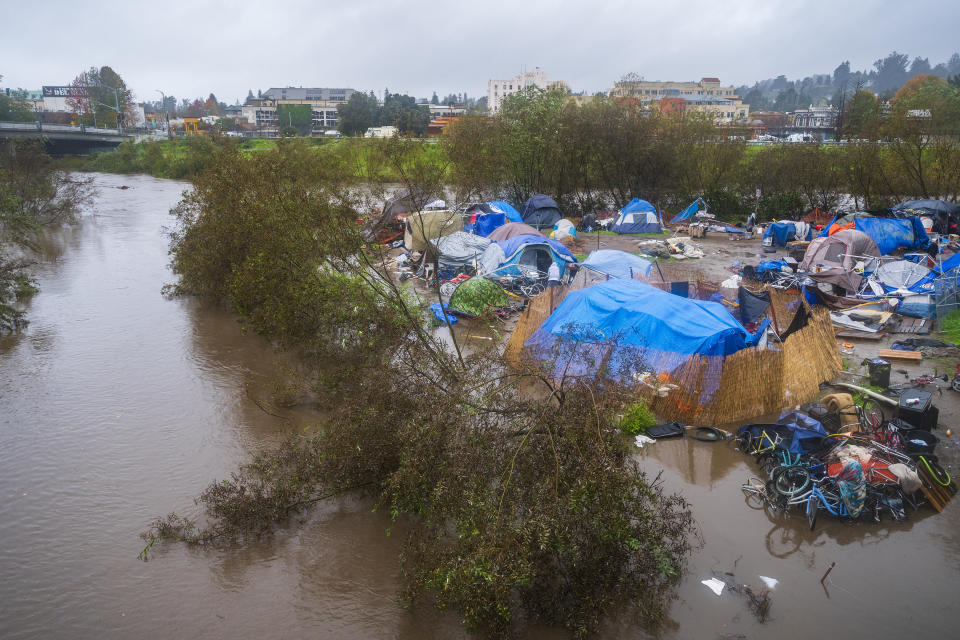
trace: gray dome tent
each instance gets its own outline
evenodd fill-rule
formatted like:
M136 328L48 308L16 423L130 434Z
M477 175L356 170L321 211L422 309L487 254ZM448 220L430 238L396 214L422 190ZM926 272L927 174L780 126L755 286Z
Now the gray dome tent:
M552 228L563 216L556 202L551 198L543 194L536 194L529 199L524 205L520 213L524 223L536 228Z

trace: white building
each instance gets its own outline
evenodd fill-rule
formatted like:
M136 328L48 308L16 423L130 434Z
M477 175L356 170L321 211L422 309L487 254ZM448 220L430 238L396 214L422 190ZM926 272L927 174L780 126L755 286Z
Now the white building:
M367 138L390 138L395 136L398 132L397 127L388 125L386 126L374 127L368 128L364 135Z
M525 72L506 80L489 80L487 102L489 114L497 113L500 109L503 101L506 96L519 92L527 88L534 86L544 90L559 88L569 91L569 87L565 81L547 81L546 74L537 66L534 71Z

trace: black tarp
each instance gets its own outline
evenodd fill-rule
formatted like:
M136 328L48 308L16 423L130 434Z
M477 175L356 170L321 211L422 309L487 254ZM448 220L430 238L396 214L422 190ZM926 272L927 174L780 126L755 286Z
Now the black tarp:
M524 223L536 228L552 227L563 217L556 202L551 198L543 194L536 194L527 201L520 212Z
M771 303L769 292L754 293L740 285L738 291L739 309L741 322L745 324L755 323L765 314Z

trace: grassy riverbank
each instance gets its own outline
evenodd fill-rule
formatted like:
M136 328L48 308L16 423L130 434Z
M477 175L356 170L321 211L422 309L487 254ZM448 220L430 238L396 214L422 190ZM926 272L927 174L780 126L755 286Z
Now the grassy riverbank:
M71 170L126 174L143 173L159 178L180 179L192 179L210 165L218 147L236 148L245 154L272 151L283 145L297 145L305 147L319 154L328 156L332 162L344 162L349 166L354 177L359 180L402 181L396 169L382 159L384 141L369 139L248 139L238 140L226 138L216 140L200 136L183 139L149 141L137 143L130 141L122 143L116 150L79 157L59 159L60 166ZM428 142L416 145L418 161L439 167L446 165L445 154L438 144Z

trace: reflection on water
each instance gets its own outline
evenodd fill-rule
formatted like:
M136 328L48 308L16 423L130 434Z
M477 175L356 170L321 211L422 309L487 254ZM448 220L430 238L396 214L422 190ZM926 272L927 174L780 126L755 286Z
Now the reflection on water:
M397 606L397 553L406 531L366 502L345 498L300 515L269 539L239 549L211 550L161 544L148 564L135 559L143 543L137 537L153 517L175 511L198 515L192 499L213 479L225 477L255 450L323 417L307 408L263 411L275 383L294 364L257 336L246 334L231 315L187 299L163 299L159 289L170 280L164 225L185 184L148 178L100 175L98 200L81 224L48 234L36 273L42 291L28 304L31 324L25 333L0 339L0 638L359 637L432 638L465 637L457 617L422 606L409 613ZM955 504L944 515L916 514L906 524L855 525L824 519L812 534L801 517L786 521L746 507L738 486L754 471L748 458L728 445L679 440L658 442L639 453L645 468L691 502L705 541L694 555L670 616L655 637L702 638L741 634L751 637L808 638L811 633L888 636L922 630L950 636L955 615L943 603L960 570L960 537ZM726 594L719 599L699 584L713 570L735 572L739 580L756 586L759 574L779 578L770 622L759 628L740 599ZM606 624L603 637L648 637L631 616L617 614ZM523 628L524 637L567 637L555 629ZM818 582L829 562L838 562L825 591ZM877 584L884 600L897 606L876 607Z

